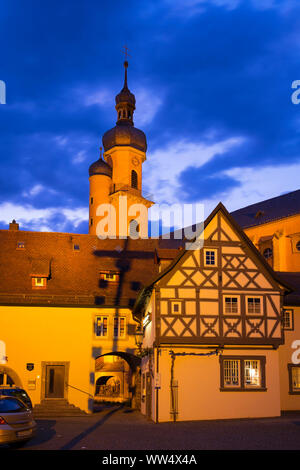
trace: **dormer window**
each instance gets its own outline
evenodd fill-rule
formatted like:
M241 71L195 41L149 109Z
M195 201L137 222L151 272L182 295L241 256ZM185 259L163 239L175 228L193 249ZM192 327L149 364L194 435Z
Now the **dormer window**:
M47 286L47 278L45 277L32 277L32 287L35 288L46 288Z
M119 277L119 273L106 271L107 272L103 272L99 275L101 275L101 279L108 282L118 282Z

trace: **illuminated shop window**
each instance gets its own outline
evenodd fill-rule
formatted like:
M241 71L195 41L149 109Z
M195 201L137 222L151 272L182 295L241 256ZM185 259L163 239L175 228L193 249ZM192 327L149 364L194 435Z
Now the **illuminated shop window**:
M265 391L265 366L266 360L264 356L256 357L248 357L244 356L240 357L232 357L220 356L221 380L221 391L243 391L258 390Z

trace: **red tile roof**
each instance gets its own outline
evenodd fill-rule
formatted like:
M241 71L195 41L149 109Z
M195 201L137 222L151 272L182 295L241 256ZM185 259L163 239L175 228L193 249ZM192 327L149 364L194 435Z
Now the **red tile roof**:
M134 304L137 295L141 288L148 284L158 271L158 266L154 262L155 249L159 246L160 240L101 240L92 235L45 232L35 232L12 230L0 230L0 304L30 304L53 305L84 305L89 306L98 305L130 307ZM44 276L48 278L46 289L32 289L32 276ZM119 272L119 282L109 282L99 278L102 271L108 271ZM25 242L25 249L17 249L17 241ZM73 250L73 244L79 245L80 250Z

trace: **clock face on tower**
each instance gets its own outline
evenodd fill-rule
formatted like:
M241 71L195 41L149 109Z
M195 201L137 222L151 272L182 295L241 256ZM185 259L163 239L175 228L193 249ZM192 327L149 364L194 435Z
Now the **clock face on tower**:
M135 166L136 166L140 163L139 162L138 158L134 157L132 160L132 164Z

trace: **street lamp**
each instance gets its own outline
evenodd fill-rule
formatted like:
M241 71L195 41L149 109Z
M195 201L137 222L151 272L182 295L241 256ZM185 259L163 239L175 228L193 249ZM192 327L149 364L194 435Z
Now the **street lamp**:
M135 333L135 342L137 346L139 355L141 352L141 347L143 342L143 338L144 334L142 329L140 325L138 326L137 327Z

